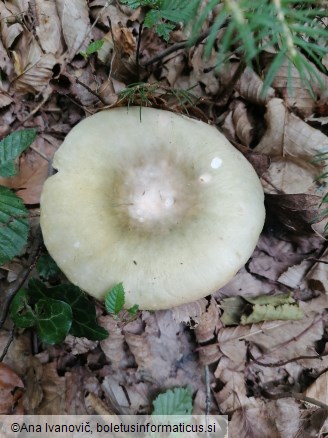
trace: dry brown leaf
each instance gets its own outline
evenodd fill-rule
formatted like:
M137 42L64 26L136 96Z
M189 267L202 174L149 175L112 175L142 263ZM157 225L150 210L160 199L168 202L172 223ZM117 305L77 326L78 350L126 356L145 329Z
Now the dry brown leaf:
M202 366L207 365L207 366L213 364L217 363L222 356L222 354L219 349L218 345L215 343L198 347L197 352L198 350L199 356L199 361Z
M69 348L72 354L75 355L84 354L93 350L97 347L98 343L97 341L93 341L86 338L81 338L70 335L68 335L65 339L65 343Z
M263 354L261 356L255 355L257 360L266 363L289 360L301 356L318 356L315 347L315 343L321 339L323 335L323 320L318 315L313 313L299 321L284 322L280 321L276 322L266 322L262 324L257 324L252 327L252 332L247 337L248 340L256 345ZM314 367L317 365L322 367L322 361L319 359L300 359L298 362L304 366ZM260 332L255 333L256 327Z
M121 367L123 364L122 362L125 357L124 344L125 346L124 338L122 330L119 326L118 321L111 316L107 315L99 317L99 322L101 326L105 328L110 334L108 338L100 342L100 346L106 357L108 361L109 360L112 367L115 370Z
M285 398L274 401L270 401L266 404L269 417L275 425L279 432L279 438L288 438L296 436L296 434L300 427L300 404L292 398Z
M31 33L24 33L23 38L20 39L17 45L15 45L12 55L16 77L11 78L18 93L27 93L44 92L53 74L52 70L54 66L58 61L52 53L45 54L43 53L37 41Z
M308 387L304 393L305 396L312 398L325 404L328 405L328 371L327 371L322 374Z
M24 395L24 406L26 413L33 415L40 404L43 398L42 380L43 372L43 367L40 361L34 356L30 355L27 368L24 374L24 379L26 382L26 391Z
M264 104L268 102L275 94L274 90L270 86L266 94L262 95L263 82L255 72L247 67L242 74L236 83L234 89L245 99L258 104ZM232 79L238 67L238 63L229 63L219 70L219 76L223 86L224 87L228 86Z
M310 162L314 156L328 146L328 137L323 134L318 130L311 127L295 115L288 112L281 99L271 99L267 105L267 111L265 117L267 124L267 131L255 149L257 151L269 155L272 159L272 163L268 171L263 175L262 182L267 193L277 193L277 191L286 194L312 193L309 190L314 190L313 180L319 175L320 169Z
M90 392L98 396L102 393L98 379L85 367L79 366L75 366L70 371L65 373L65 377L60 379L64 379L61 383L62 387L61 390L64 400L61 399L60 412L70 415L83 415L88 413L85 398L86 394Z
M63 53L64 50L61 38L61 26L57 11L56 0L49 0L45 2L44 0L35 0L35 8L37 23L36 28L36 32L38 36L38 39L42 48L45 53L51 53L55 55L59 55Z
M44 181L45 181L48 175L48 170L49 166L48 162L34 151L30 150L20 158L20 171L16 176L9 178L0 177L0 183L5 186L15 189L18 196L22 198L25 204L38 204L40 200L40 196Z
M204 298L201 299L194 302L175 307L171 309L173 319L178 323L182 322L193 327L197 326L202 315L205 311L208 304L208 301Z
M328 251L327 249L321 257L320 256L320 261L314 264L313 268L309 271L306 277L306 283L309 288L313 290L316 290L324 294L328 294L328 281L327 275L328 255ZM327 296L327 302L328 300L328 295Z
M195 47L191 56L190 62L193 69L194 77L196 81L202 85L202 87L207 95L215 95L219 92L220 88L219 80L214 68L209 68L209 66L216 66L217 53L213 50L209 59L204 57L204 45L200 44ZM184 64L181 58L180 62L174 58L171 62L180 67L180 73L183 69ZM170 86L171 84L169 80Z
M0 90L0 109L1 109L9 105L13 102L13 98L4 92Z
M63 34L68 50L69 58L71 59L76 55L78 51L84 50L85 51L91 39L88 33L90 28L89 12L88 5L86 0L77 0L73 2L70 0L56 0L57 7L61 23Z
M107 0L94 0L89 2L89 6L91 13L91 15L94 20L97 18L99 23L106 27L109 25L108 18L109 16L112 26L116 26L120 24L120 23L124 26L126 26L127 21L133 19L137 19L137 15L131 18L130 19L129 14L124 13L121 7L118 7ZM130 10L129 13L135 13L140 14L140 10L136 11Z
M236 100L234 103L232 118L235 127L236 133L238 138L242 144L249 147L254 137L254 131L255 127L253 118L252 118L247 110L247 107L244 102L240 100Z
M250 399L252 405L239 409L233 413L231 420L229 423L229 437L234 438L247 438L251 437L258 438L263 437L278 438L282 438L276 427L275 422L269 418L269 410L264 402L258 399L256 400ZM291 435L287 437L291 438Z
M300 428L294 438L315 438L324 436L324 432L328 430L328 426L327 419L328 416L327 409L321 408L312 408L301 411L301 415Z
M214 395L217 402L220 407L220 411L224 414L241 408L241 407L245 408L250 402L247 393L244 374L244 371L235 371L233 362L231 362L229 358L223 357L220 361L214 373L215 377L224 385L223 388Z
M217 340L218 346L220 350L225 356L229 358L234 365L234 369L239 371L243 369L246 359L246 345L244 339L246 336L246 339L250 332L249 327L243 326L239 326L234 328L221 328L217 336Z
M320 205L322 198L321 196L306 194L267 194L266 198L267 202L267 214L271 215L276 218L286 227L291 231L303 234L311 232L313 222L321 210Z
M222 324L219 318L219 314L220 314L218 306L214 298L212 297L209 305L205 312L201 315L198 326L196 327L195 331L197 342L202 343L207 342L213 339L218 331L222 326Z
M316 101L312 96L306 84L302 80L298 71L292 63L284 61L274 78L272 85L273 88L278 91L279 95L284 99L289 108L297 110L302 116L308 116L314 112ZM315 69L319 77L320 74L322 80L328 84L328 78L317 70L316 66L312 64L313 69ZM315 89L319 88L317 83L311 83L312 87L319 92L321 91ZM270 62L267 62L267 66L266 71L270 66ZM288 82L292 86L288 89Z
M289 287L294 289L299 288L301 283L304 278L305 275L308 271L310 266L312 266L312 262L305 260L299 264L292 266L287 269L287 271L283 272L278 279L279 282Z
M11 49L11 47L19 35L23 32L23 28L19 21L22 17L21 15L21 11L12 4L0 2L0 7L1 27L0 25L1 33L1 38L4 45L6 49Z
M109 406L114 412L126 415L131 415L136 414L150 405L150 389L148 385L143 382L135 382L134 380L132 385L125 380L127 380L124 375L121 377L116 374L112 376L106 376L102 384L102 388L105 394Z
M103 381L101 385L105 395L108 404L110 409L117 413L121 413L125 415L131 415L133 411L130 410L129 400L127 396L127 392L124 384L124 380L119 378L119 377L115 375L113 376L106 376Z
M44 365L42 371L42 377L40 383L42 388L43 396L42 400L40 404L37 408L34 413L37 415L57 415L66 414L65 405L65 398L66 384L65 377L60 377L57 371L56 362L51 362Z
M24 385L22 381L18 375L10 368L6 365L0 362L0 415L17 414L23 414L23 409L22 398Z

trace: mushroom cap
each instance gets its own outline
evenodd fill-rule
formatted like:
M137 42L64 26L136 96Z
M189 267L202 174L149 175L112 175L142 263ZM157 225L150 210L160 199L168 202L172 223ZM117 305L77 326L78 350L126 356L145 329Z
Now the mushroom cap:
M139 107L109 109L87 118L74 127L54 156L53 166L59 171L44 183L41 199L41 225L45 244L49 252L70 281L98 299L103 299L113 285L123 282L125 290L125 307L138 304L140 309L164 309L191 302L214 292L227 283L246 262L255 248L265 217L263 188L253 168L240 152L236 150L216 128L205 123L166 111L148 108Z

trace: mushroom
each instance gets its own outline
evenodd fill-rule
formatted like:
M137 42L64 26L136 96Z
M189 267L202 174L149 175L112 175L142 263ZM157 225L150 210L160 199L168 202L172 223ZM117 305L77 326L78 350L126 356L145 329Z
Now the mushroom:
M87 118L74 127L54 156L53 167L59 171L45 182L41 198L41 225L45 244L49 252L70 281L98 299L103 299L111 287L123 281L125 289L125 306L129 307L138 304L140 309L164 309L191 302L214 292L227 283L246 262L252 254L263 226L265 215L262 186L253 168L240 152L236 150L216 128L203 122L162 110L143 108L135 107L106 110Z

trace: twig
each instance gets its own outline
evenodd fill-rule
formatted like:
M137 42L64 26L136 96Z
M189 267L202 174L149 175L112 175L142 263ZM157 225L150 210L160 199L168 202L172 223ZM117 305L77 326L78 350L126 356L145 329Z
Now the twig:
M15 327L13 325L13 328L11 329L7 343L0 357L0 362L2 362L6 355L12 342L14 338Z
M225 99L223 98L228 98L233 91L236 84L242 75L245 70L246 66L245 62L241 61L240 61L237 68L234 73L230 81L227 86L223 87L222 91L218 93L215 100L218 101Z
M86 33L83 39L78 47L75 51L71 56L70 60L72 60L77 53L79 53L79 52L85 41L92 31L94 27L95 27L101 16L103 12L112 2L112 0L107 0L105 4L102 8L98 13L94 21Z
M306 402L317 406L327 411L328 411L328 405L318 400L308 397L301 393L292 392L288 392L273 394L269 392L266 390L262 390L262 395L269 399L273 399L274 400L284 398L293 398L297 400Z
M288 360L275 362L276 363L264 363L257 360L253 355L250 348L250 344L248 342L247 347L247 354L252 361L261 366L266 367L280 367L292 362L294 362L303 359L316 359L321 358L325 356L328 356L328 352L319 355L319 354L315 356L306 355L298 356Z
M207 417L210 413L211 401L210 379L210 376L209 369L208 365L205 365L204 370L205 368L205 389L206 393L205 404L205 414Z
M137 80L139 83L140 79L140 66L139 62L140 52L141 41L143 26L144 23L142 21L139 26L139 30L138 37L136 55L136 60L137 76Z
M9 307L11 302L15 295L18 291L23 285L26 280L33 269L39 256L41 250L42 238L41 229L39 225L38 227L31 247L31 251L27 263L27 267L21 270L17 278L7 290L2 305L0 312L0 330L3 325L6 319Z
M87 85L82 82L77 78L75 76L75 79L76 83L84 87L90 93L96 97L105 105L107 105L107 104L101 96L100 96Z
M182 49L186 49L191 44L187 41L185 41L173 45L169 47L159 54L155 56L143 64L143 67L147 67L150 65L162 60L164 58L168 55ZM212 28L208 28L207 30L200 34L196 41L195 41L194 45L196 45L203 41L209 34Z

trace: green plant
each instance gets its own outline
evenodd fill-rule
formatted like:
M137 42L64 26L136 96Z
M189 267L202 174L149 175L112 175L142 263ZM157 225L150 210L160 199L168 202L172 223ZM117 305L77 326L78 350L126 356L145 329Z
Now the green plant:
M327 208L328 200L328 192L323 195L319 208L321 207L323 208L317 216L313 220L313 222L318 222L316 221L322 220L328 216L328 206ZM321 187L323 190L327 188L328 184L327 177L328 179L328 166L324 164L324 171L314 180L321 183ZM326 151L316 155L312 162L312 163L316 164L325 163L328 161L328 151ZM324 234L328 234L328 221L323 230Z
M42 282L32 278L29 282L27 288L23 288L18 291L13 300L10 307L10 317L18 328L25 328L34 327L38 335L43 342L50 344L54 344L62 342L69 333L78 337L85 337L92 340L100 340L105 339L108 335L106 330L98 325L96 321L96 315L95 304L76 286L69 284L63 284L49 288Z
M206 22L211 14L215 16L208 30L205 46L205 56L209 57L216 43L218 47L216 67L218 68L234 54L239 56L248 67L253 68L258 64L260 54L268 51L273 54L273 59L267 72L264 82L263 93L270 86L280 67L287 58L290 67L294 65L308 88L312 91L312 80L322 83L317 68L324 71L321 59L328 51L327 43L328 39L328 32L326 23L327 11L322 2L287 0L211 0L205 5L200 0L188 2L188 8L185 0L120 0L132 8L142 7L146 9L145 22L145 27L153 27L158 34L168 40L170 32L174 28L173 24L180 22L185 25L192 25L192 35L189 42L191 46L200 36ZM291 73L287 84L292 87ZM161 32L164 26L165 32Z
M104 43L104 41L102 40L97 40L95 41L90 43L87 48L86 51L80 51L79 53L86 59L92 54L98 52L96 51L100 50Z
M117 285L110 289L105 298L105 307L108 313L116 315L122 310L125 303L125 291L122 283L117 284ZM138 305L133 306L126 310L132 317L137 313L138 309Z
M144 26L148 28L153 28L158 35L168 41L170 37L170 32L180 23L186 24L191 21L199 6L199 0L125 0L121 0L121 3L126 5L133 9L137 9L139 7L143 7L147 9L144 22Z
M157 396L153 403L154 408L152 414L153 415L190 415L192 412L192 392L190 388L180 388L176 387L178 388L171 389Z
M28 212L20 198L11 190L4 186L0 186L0 265L4 264L20 254L27 242L29 228L28 219ZM25 129L14 132L3 139L0 143L0 177L11 177L17 174L18 171L16 162L21 153L27 149L36 138L36 129Z
M189 91L192 89L185 90L166 87L159 83L147 83L141 82L130 84L118 94L120 101L126 103L128 108L132 105L140 105L140 121L141 119L141 110L143 106L153 106L157 99L161 99L165 97L167 99L174 98L178 104L182 107L184 111L188 114L188 107L194 106L198 99Z

